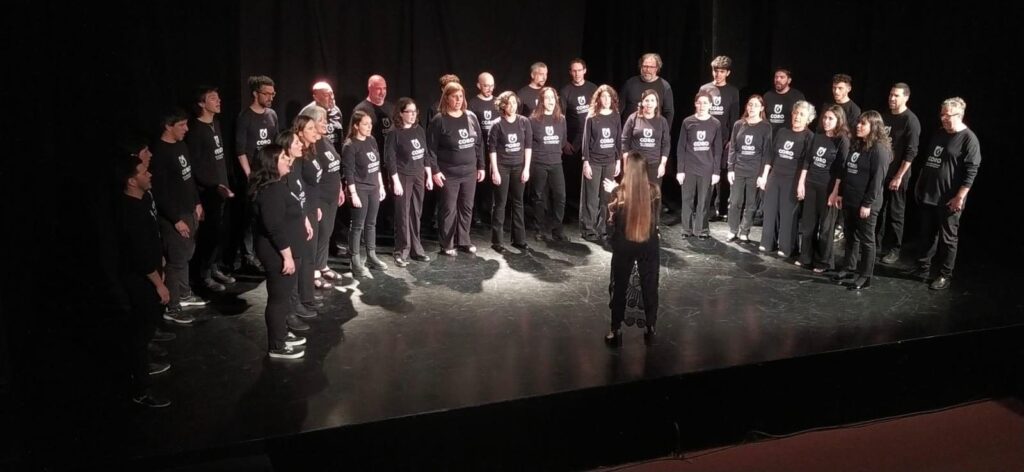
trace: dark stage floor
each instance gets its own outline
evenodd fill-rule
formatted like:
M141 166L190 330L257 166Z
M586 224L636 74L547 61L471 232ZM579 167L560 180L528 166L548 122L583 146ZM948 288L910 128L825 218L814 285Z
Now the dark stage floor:
M916 340L934 339L1022 326L1022 310L1015 282L965 258L950 291L931 292L924 283L903 277L900 271L879 264L873 288L851 293L825 278L776 257L756 254L756 246L721 242L728 227L713 222L713 240L680 239L677 226L663 229L660 320L657 343L645 347L640 329L627 328L622 348L610 351L601 340L608 327L608 280L610 253L578 238L568 243L533 242L533 253L500 255L490 250L484 231L473 233L480 252L374 273L375 279L356 282L346 275L343 285L328 293L321 316L310 321L306 358L294 361L267 360L264 318L265 289L259 279L245 279L207 308L194 310L200 321L192 327L168 327L179 339L166 344L172 369L157 379L155 389L175 402L169 408L148 410L132 405L119 391L118 376L96 372L113 366L88 354L55 360L61 370L54 383L59 389L40 389L37 399L48 405L31 414L29 433L22 437L15 463L73 468L95 463L177 464L266 452L265 441L310 437L361 425L393 425L423 415L443 421L447 413L468 415L514 401L530 401L575 395L613 395L631 385L652 385L745 366L777 365L772 361L808 359ZM81 350L102 349L97 342L79 341ZM341 260L331 260L342 271L348 266ZM828 360L812 368L828 371Z

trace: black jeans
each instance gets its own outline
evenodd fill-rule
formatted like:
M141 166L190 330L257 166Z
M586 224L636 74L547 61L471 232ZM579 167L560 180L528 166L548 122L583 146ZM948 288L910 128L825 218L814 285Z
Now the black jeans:
M362 206L358 208L353 207L350 211L351 217L349 233L349 253L354 256L362 256L360 245L363 241L368 254L376 250L376 223L380 204L379 189L375 187L368 189L357 187L357 192Z
M879 217L880 221L877 232L877 241L884 253L893 249L898 250L902 247L905 224L905 216L907 201L908 184L911 174L909 168L902 180L899 188L894 191L888 189L888 179L883 183L884 187L883 194L884 201Z
M196 268L198 277L203 280L210 278L214 269L219 270L222 258L223 248L228 236L227 232L228 228L224 220L226 201L215 189L203 189L200 194L200 199L204 212L204 220L199 223L199 231L195 256L196 260Z
M590 165L592 173L592 179L582 178L581 187L580 219L581 237L602 237L606 236L608 212L607 205L611 195L603 189L603 179L614 179L614 173L616 164L614 161L603 164L596 164L591 161Z
M419 256L426 255L422 246L420 232L423 203L425 191L425 174L421 173L415 176L399 175L403 190L403 195L396 197L394 205L395 209L395 246L393 254L407 259L411 255Z
M659 253L660 243L658 234L652 234L649 240L643 243L613 240L612 244L613 250L611 265L611 278L609 286L611 317L611 330L618 330L621 326L625 313L627 291L633 266L635 262L638 270L647 325L652 327L656 325L658 310L659 266Z
M938 254L941 265L939 275L951 279L956 259L961 212L951 212L946 205L932 205L922 204L920 213L922 250L918 262L920 269L930 271L933 258Z
M491 211L492 244L499 245L503 244L505 214L508 201L511 196L512 240L514 244L526 244L526 233L524 219L524 197L525 185L522 181L523 164L511 166L498 163L498 169L502 184L493 187L493 207Z
M682 197L681 212L680 211L682 233L686 235L699 234L706 235L710 234L708 221L709 199L712 186L710 177L692 174L686 174L681 190Z
M564 171L561 163L555 164L543 164L535 162L531 164L530 178L532 189L532 198L534 206L534 214L537 220L538 231L543 234L555 234L559 235L563 233L562 224L564 216L566 197Z
M335 227L335 223L338 207L336 197L332 202L320 201L319 205L323 216L321 220L316 226L316 252L313 260L314 270L321 270L327 267L330 245Z
M288 275L282 274L283 264L283 258L280 252L276 250L267 238L262 236L257 236L255 240L255 249L258 257L265 270L268 297L265 312L265 319L268 335L268 348L272 350L284 348L287 335L287 316L291 311L291 298L297 286L298 272ZM296 267L300 264L301 258L295 258L295 248L292 248Z
M768 251L773 251L777 241L779 249L787 256L791 256L794 250L796 230L796 217L798 210L796 194L796 178L792 176L781 176L774 174L770 174L767 181L764 199L764 212L763 231L761 245Z
M194 253L196 245L197 229L194 215L190 215L182 219L189 228L190 234L188 238L181 236L172 223L160 217L160 227L166 259L165 272L165 282L170 294L170 305L180 305L180 299L192 295L189 283L189 263Z
M160 302L155 286L146 277L133 274L126 274L121 276L121 282L128 298L129 308L126 314L128 318L122 325L126 333L124 346L128 352L126 358L129 362L132 379L132 386L136 395L140 395L152 384L148 371L149 356L147 347L154 335L164 310L164 306Z
M807 182L805 186L805 197L803 201L803 210L800 221L801 244L800 249L800 263L819 269L829 269L833 267L832 258L835 222L837 217L838 209L828 206L827 203L830 192L827 184L818 184Z
M860 207L843 206L845 224L846 240L845 247L846 251L843 269L847 271L858 271L860 276L868 279L872 278L876 252L875 239L875 228L878 217L878 210L872 208L868 218L859 218Z
M757 202L756 201L757 189L756 184L757 176L749 177L736 176L733 184L731 188L729 211L729 222L730 232L739 235L748 235L752 226L754 213L756 209Z

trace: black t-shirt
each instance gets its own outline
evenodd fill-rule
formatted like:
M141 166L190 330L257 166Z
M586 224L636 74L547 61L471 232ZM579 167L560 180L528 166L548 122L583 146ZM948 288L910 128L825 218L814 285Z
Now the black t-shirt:
M831 192L831 185L842 173L846 155L849 151L849 139L845 136L832 138L820 133L815 135L811 145L809 157L805 162L804 168L808 171L806 179L808 183L826 186Z
M380 107L365 99L354 108L353 113L360 110L369 115L373 121L372 135L375 139L377 143L378 149L383 149L386 135L391 132L393 125L392 120L394 109L394 104L385 101Z
M660 112L670 126L674 116L674 98L671 86L668 81L660 77L651 82L644 82L640 75L628 79L621 89L620 99L620 104L623 118L626 119L633 113L637 111L640 103L642 94L645 90L650 89L654 90L657 94L659 98Z
M317 207L313 202L317 202L320 198L319 191L320 182L324 174L324 170L320 163L316 158L315 154L311 153L293 162L292 172L297 174L297 177L302 185L307 201L311 203L304 206L307 214L315 215ZM316 221L315 218L310 221Z
M493 126L501 118L501 112L495 108L495 101L493 96L488 100L481 99L478 95L469 99L468 105L468 109L476 115L481 127L484 142L486 142L489 132Z
M795 103L805 99L803 93L794 88L790 88L788 92L784 94L778 94L774 90L766 92L764 96L766 108L765 111L769 122L775 131L781 128L789 128L791 125L791 117L792 109Z
M370 139L348 139L342 146L342 169L346 185L355 185L360 191L377 189L380 183L379 176L381 161L381 155L374 140Z
M718 120L712 116L702 120L692 115L684 119L679 134L679 140L677 144L677 172L706 177L719 174L724 162L722 158L722 147L721 126Z
M329 209L332 204L336 207L341 188L341 156L332 143L326 139L319 139L316 144L316 159L322 171L322 174L319 181L319 192L320 200L325 203Z
M155 271L162 271L162 248L161 237L157 221L157 211L152 197L147 191L140 199L124 194L121 197L119 212L119 246L122 250L120 261L121 273L123 277L132 278L138 278L143 277Z
M488 143L487 147L488 153L496 153L498 164L508 166L525 165L525 150L533 148L533 128L529 119L520 115L516 115L516 120L510 124L505 118L497 122L488 137Z
M605 165L616 162L621 157L621 122L619 116L612 113L606 115L597 114L593 117L587 118L584 127L584 138L582 142L582 159L596 165Z
M931 141L926 159L916 185L915 194L920 203L932 205L944 205L955 196L961 187L971 188L981 162L980 144L976 135L967 127L964 130L951 134L942 129L937 130Z
M744 120L738 120L733 126L733 134L728 147L728 170L735 172L737 177L756 177L760 175L772 152L772 127L766 120L762 120L752 126Z
M240 155L245 154L250 164L254 162L258 150L274 141L278 133L278 118L276 112L268 107L262 114L254 113L250 107L246 107L240 112L236 126L236 153Z
M294 257L298 247L305 239L304 212L305 196L296 179L286 176L281 179L266 186L258 191L255 197L256 227L257 236L268 239L275 250L280 251L291 247Z
M206 123L193 118L188 124L189 130L184 139L189 150L189 156L195 166L195 175L197 183L201 188L212 189L221 185L228 186L227 167L224 159L224 149L221 131L219 123L216 119L210 123Z
M647 163L660 164L662 156L669 156L671 146L669 124L665 117L658 115L649 120L640 116L638 112L634 112L626 121L621 132L621 151L625 153L631 151L636 151L643 155Z
M732 135L733 124L739 119L739 92L736 87L728 83L721 87L715 85L713 81L702 86L701 90L713 90L717 91L717 96L713 91L712 96L710 114L719 120L723 128L723 144L727 144Z
M881 208L883 202L882 193L885 170L891 159L891 152L887 144L877 143L869 149L862 149L857 145L851 149L849 156L846 160L840 188L840 194L843 198L843 206L848 208L867 207L877 210Z
M519 108L519 114L529 117L534 109L536 109L539 105L540 89L534 89L529 84L516 91L520 103Z
M158 139L151 149L153 155L149 169L152 175L152 193L158 209L159 216L173 224L194 213L196 206L199 202L197 187L192 175L192 170L187 147L184 142L170 143Z
M542 164L561 164L562 147L566 138L566 122L564 118L558 120L552 115L540 115L539 117L529 119L532 129L532 155L531 162Z
M861 113L861 108L852 100L848 100L846 103L838 104L843 110L848 124L852 131L855 127L858 119ZM833 102L829 100L819 111L819 116L826 110L833 105L837 105Z
M912 162L918 154L918 150L921 131L921 124L912 110L908 109L899 114L885 113L883 117L887 132L891 138L893 153L893 161L889 168L886 178L891 180L895 176L903 162ZM904 175L903 179L909 179L910 168L908 174Z
M779 128L774 137L772 149L768 164L772 166L770 172L776 177L792 177L796 175L798 170L803 168L803 161L808 157L814 134L806 128L802 131L795 132L788 128Z
M343 141L345 129L342 114L337 106L327 109L326 107L327 115L326 119L327 123L327 132L324 137L333 145L336 146ZM300 116L309 109L319 105L314 101L305 106L299 113Z
M386 137L385 150L385 162L389 175L417 176L425 175L424 168L431 159L427 158L429 151L427 143L425 130L417 124L409 128L396 128Z
M465 111L461 117L453 117L446 113L438 113L431 120L427 132L427 143L431 153L431 158L436 160L430 165L434 171L443 173L447 179L458 178L468 178L475 177L476 170L484 170L482 131L475 116Z
M572 145L574 150L579 151L582 146L583 131L586 119L589 112L589 104L598 87L593 82L585 81L580 86L570 83L564 86L561 90L562 107L565 115L567 128L567 139Z

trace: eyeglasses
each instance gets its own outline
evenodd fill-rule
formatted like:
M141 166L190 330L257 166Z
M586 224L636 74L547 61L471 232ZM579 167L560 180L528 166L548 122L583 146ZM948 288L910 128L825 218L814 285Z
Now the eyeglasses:
M941 113L943 114L939 114L940 118L950 118L956 116L961 116L964 114L962 113Z
M272 98L276 96L276 92L268 92L258 91L257 93L261 95L268 96Z

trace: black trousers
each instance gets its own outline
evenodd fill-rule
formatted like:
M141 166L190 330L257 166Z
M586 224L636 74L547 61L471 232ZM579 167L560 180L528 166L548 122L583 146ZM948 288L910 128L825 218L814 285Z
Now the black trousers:
M308 304L314 303L314 277L315 265L313 260L316 254L319 222L316 221L316 209L306 214L313 230L313 238L308 240L304 239L291 249L295 260L297 280L296 287L292 296L292 302L296 307L299 303Z
M875 233L878 216L878 209L872 209L868 218L859 218L860 207L844 206L843 210L845 223L846 241L843 269L850 272L857 271L861 277L870 279L872 277L876 254Z
M585 238L590 237L606 237L608 212L607 205L610 198L610 193L604 191L603 184L604 179L613 179L616 165L614 161L603 164L597 164L591 161L592 178L588 180L582 176L581 187L580 219L581 236Z
M748 235L752 226L754 213L756 209L757 192L756 181L758 176L750 177L743 177L737 175L731 189L729 211L728 215L729 221L730 232L739 235Z
M647 326L656 326L658 311L659 265L659 255L660 243L658 234L652 234L649 240L643 243L613 240L612 244L613 250L611 264L611 278L609 286L611 317L611 330L618 330L621 326L625 313L627 291L632 270L635 262L639 275Z
M564 171L561 163L553 164L544 164L533 162L531 166L530 176L534 214L537 220L538 231L543 234L555 234L559 235L563 234L562 224L564 216L566 197Z
M767 181L764 197L764 214L763 229L761 245L769 251L773 251L777 243L779 248L787 257L793 254L796 239L796 217L798 210L796 194L796 178L792 176L779 176L775 174L770 174Z
M215 189L205 189L200 192L200 200L204 210L204 220L199 223L199 232L197 240L195 269L200 280L210 279L214 269L220 270L219 266L222 260L223 248L228 238L228 226L224 220L226 201Z
M443 250L452 249L456 246L472 246L470 235L470 226L476 188L475 172L469 176L456 178L448 178L441 189L440 214L441 220L439 230L439 242Z
M349 253L355 256L362 256L361 249L361 244L365 246L367 253L373 253L376 248L376 229L377 217L380 205L379 191L377 187L367 189L356 187L358 196L362 206L358 208L353 207L350 211L351 219L349 227Z
M883 253L893 249L899 250L902 246L905 225L908 185L911 174L909 168L902 180L899 188L894 191L888 189L888 181L884 181L883 199L884 199L877 232L877 240Z
M265 319L268 335L268 349L279 349L284 348L287 335L287 315L291 312L292 296L297 287L298 272L288 275L282 274L283 264L283 257L272 245L268 239L262 236L257 236L255 240L255 248L258 258L265 269L266 283L268 296L265 313ZM301 258L294 257L294 247L293 249L293 258L298 268Z
M927 271L931 269L931 264L936 255L939 255L940 268L939 275L951 279L956 259L961 212L951 212L946 205L934 205L920 204L920 209L922 250L918 262L920 268Z
M526 233L524 219L524 197L525 185L522 181L523 164L511 166L498 163L498 169L502 184L493 187L493 206L491 212L492 244L503 245L504 225L507 203L511 200L512 240L514 244L526 244Z
M723 216L729 213L729 200L731 193L731 186L726 177L728 172L727 168L721 168L720 173L721 178L718 183L712 188L711 205L711 209L716 211L718 216Z
M121 277L121 282L129 301L128 319L121 325L125 328L124 344L132 378L132 386L137 396L150 387L152 383L148 371L149 356L147 346L152 339L159 324L164 308L160 301L154 285L145 277L136 275L125 275Z
M180 303L180 299L192 295L189 283L189 263L194 253L196 245L197 231L195 216L191 214L183 219L190 229L190 237L186 238L182 237L170 222L160 217L160 228L166 261L165 270L165 283L170 294L170 305L176 305Z
M709 207L709 198L712 186L711 177L687 173L683 182L681 191L682 201L680 212L682 233L685 235L700 234L706 235L710 234L708 213Z
M421 240L420 230L424 196L425 192L425 174L421 173L415 176L399 175L403 190L403 194L395 198L394 206L395 210L395 245L393 255L407 259L411 255L420 256L425 255Z
M493 197L494 187L490 180L490 166L485 166L485 180L476 183L477 187L474 196L474 203L473 207L474 221L487 222L491 220L491 212L493 204Z
M316 252L313 261L314 270L321 270L328 267L328 260L330 245L335 228L336 218L338 211L337 199L335 198L332 202L320 201L319 203L322 214L322 219L315 226L316 238Z
M227 202L226 210L228 225L228 237L225 245L223 258L226 266L233 269L244 265L244 259L255 256L253 234L254 216L251 203L248 197L248 183L241 171L237 170L240 177L232 187L236 197Z
M811 265L815 268L822 269L829 269L833 268L832 260L834 228L838 210L827 205L830 192L827 184L818 184L807 182L805 186L805 194L800 222L801 243L800 248L800 262L806 266Z

